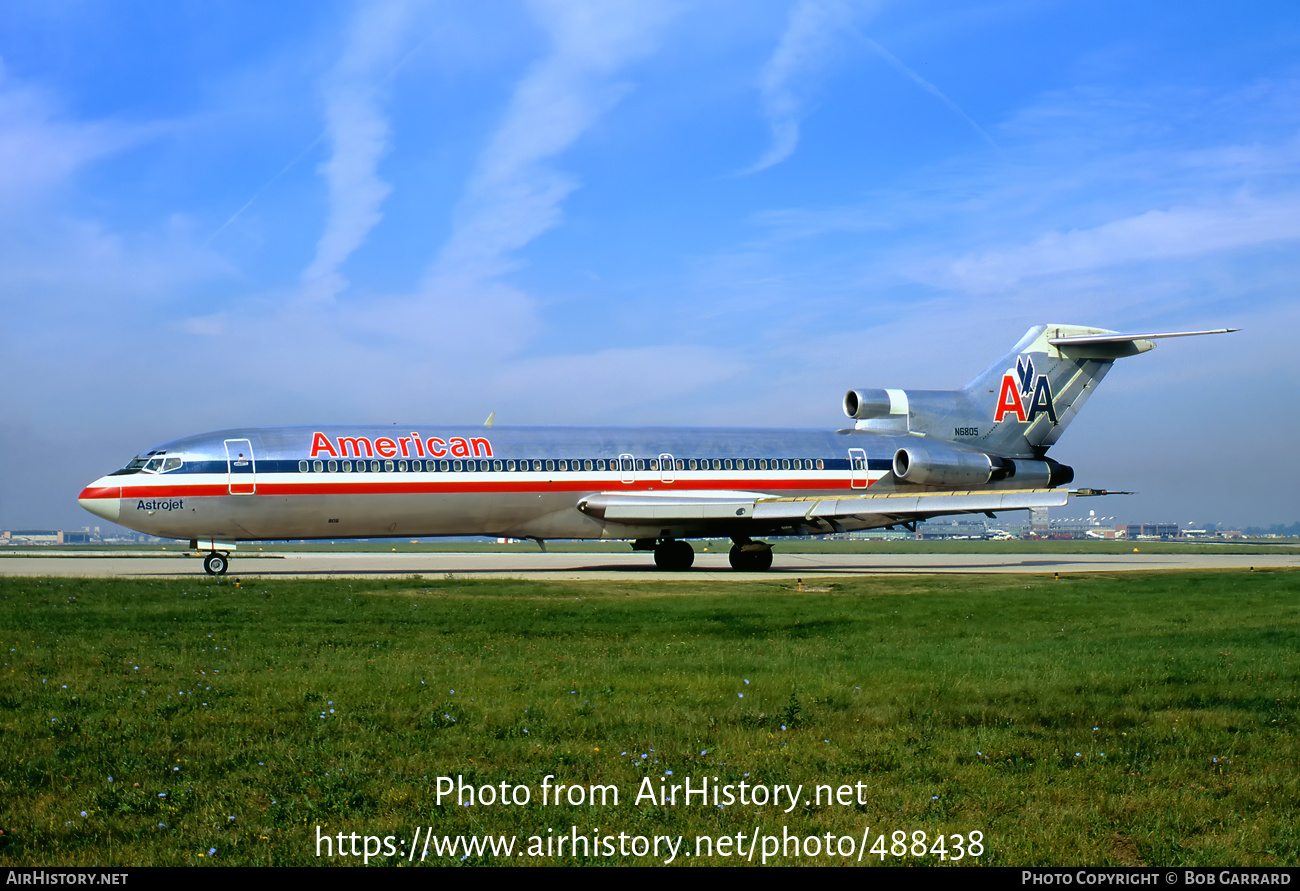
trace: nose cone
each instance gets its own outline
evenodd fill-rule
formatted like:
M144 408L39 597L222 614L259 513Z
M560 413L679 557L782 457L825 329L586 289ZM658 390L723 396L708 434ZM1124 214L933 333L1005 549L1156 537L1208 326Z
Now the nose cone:
M107 479L101 479L83 489L79 496L80 505L93 514L109 521L116 522L120 514L121 492L121 486L107 484Z

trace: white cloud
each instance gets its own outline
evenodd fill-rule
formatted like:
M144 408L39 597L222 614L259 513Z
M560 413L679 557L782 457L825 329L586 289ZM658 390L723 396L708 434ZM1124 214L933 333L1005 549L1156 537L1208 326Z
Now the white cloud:
M861 4L843 0L799 0L792 9L787 25L774 52L762 72L760 86L763 109L771 135L771 142L764 154L743 173L755 173L781 163L793 154L799 141L800 127L808 102L809 81L827 65L834 45L841 40L856 18L874 13L877 4Z
M578 179L551 167L547 162L569 148L622 97L628 87L614 79L621 69L650 53L672 8L658 2L608 2L585 4L549 0L532 4L535 14L551 39L551 51L533 66L517 87L502 120L479 159L477 169L458 208L455 230L429 273L432 288L448 284L462 288L469 282L490 279L512 268L511 254L560 222L562 201L578 186Z
M403 0L361 5L346 48L324 86L328 138L334 152L319 168L328 183L330 207L325 230L318 243L315 258L302 276L309 300L331 300L348 285L340 268L382 218L380 207L392 188L378 176L378 164L391 148L391 129L382 108L385 89L410 22L409 5Z
M42 89L16 82L0 65L0 214L7 215L63 186L81 169L92 162L141 144L165 131L162 125L134 125L110 120L98 121L68 120L54 97Z
M974 291L987 291L1006 287L1024 279L1055 274L1082 272L1147 261L1172 259L1300 239L1300 196L1292 194L1263 199L1243 197L1224 205L1153 210L1086 229L1047 233L1031 244L966 256L953 262L942 279L946 286Z

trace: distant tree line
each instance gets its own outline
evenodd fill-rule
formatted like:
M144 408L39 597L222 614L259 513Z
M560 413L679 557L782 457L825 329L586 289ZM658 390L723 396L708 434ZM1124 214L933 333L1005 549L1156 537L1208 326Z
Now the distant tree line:
M1300 521L1289 525L1274 524L1267 527L1246 527L1242 530L1245 534L1254 536L1261 535L1268 535L1289 536L1293 537L1300 536Z

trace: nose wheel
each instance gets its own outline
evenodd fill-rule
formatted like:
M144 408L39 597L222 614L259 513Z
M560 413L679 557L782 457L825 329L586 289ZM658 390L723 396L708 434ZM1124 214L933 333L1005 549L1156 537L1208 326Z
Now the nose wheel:
M210 575L224 575L227 571L229 563L228 555L216 552L212 552L204 558L203 564L205 572Z

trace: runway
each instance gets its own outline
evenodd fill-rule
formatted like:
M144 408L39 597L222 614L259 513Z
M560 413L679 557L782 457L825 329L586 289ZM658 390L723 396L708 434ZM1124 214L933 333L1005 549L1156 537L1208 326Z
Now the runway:
M297 552L232 552L229 578L383 578L404 576L570 580L754 580L766 578L807 578L878 574L985 573L1073 573L1164 570L1232 570L1300 568L1300 555L1292 554L907 554L801 554L776 551L772 570L762 573L739 573L731 570L724 553L698 553L693 567L685 572L664 572L655 568L651 554L642 552L616 553L467 553ZM152 551L46 552L31 550L0 554L0 576L96 577L101 578L204 578L200 556Z

